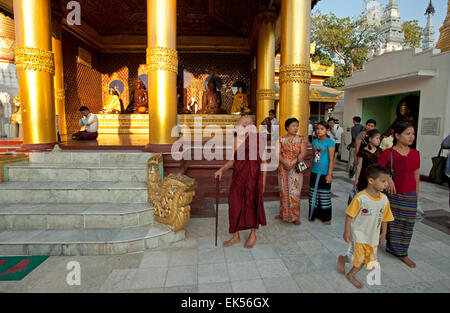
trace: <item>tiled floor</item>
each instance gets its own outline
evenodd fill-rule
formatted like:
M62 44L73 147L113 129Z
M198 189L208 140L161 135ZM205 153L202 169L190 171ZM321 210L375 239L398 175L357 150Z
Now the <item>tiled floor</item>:
M417 264L417 268L411 269L379 248L379 261L381 265L381 285L368 286L366 279L368 272L365 268L356 275L365 284L364 289L358 290L336 271L337 255L345 253L347 246L342 238L344 224L347 195L351 187L345 180L345 173L336 171L332 192L340 197L333 199L333 222L331 226L308 222L306 218L307 210L307 200L302 200L302 226L286 224L274 219L279 206L278 202L265 202L268 225L257 231L258 242L252 250L242 248L249 231L241 232L241 243L227 248L214 246L214 218L192 219L186 229L186 240L177 243L168 248L130 255L97 257L51 257L20 282L0 282L0 292L135 292L216 293L223 292L246 293L271 292L280 293L317 292L363 292L367 293L408 292L450 292L450 236L422 223L416 225L410 250L410 256ZM420 204L424 211L440 208L448 209L448 188L421 182ZM66 282L67 271L66 266L69 261L79 261L81 265L81 286L69 286ZM221 204L219 222L219 243L229 238L228 227L227 204Z

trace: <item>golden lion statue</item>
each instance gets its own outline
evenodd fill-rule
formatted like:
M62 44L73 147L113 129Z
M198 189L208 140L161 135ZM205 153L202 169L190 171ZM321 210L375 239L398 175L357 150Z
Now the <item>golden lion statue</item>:
M154 217L156 221L165 224L170 225L173 232L178 232L183 230L189 221L191 215L190 210L190 205L195 195L195 188L198 186L196 180L185 175L179 174L171 174L164 178L163 173L163 159L162 154L156 154L147 161L147 167L148 202L154 207Z

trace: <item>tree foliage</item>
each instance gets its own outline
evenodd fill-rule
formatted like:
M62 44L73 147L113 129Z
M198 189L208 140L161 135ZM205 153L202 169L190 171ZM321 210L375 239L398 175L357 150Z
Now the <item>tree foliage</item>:
M311 31L311 41L316 43L316 55L313 56L313 61L319 61L326 66L326 62L334 62L336 65L335 77L326 80L325 85L329 87L340 87L344 85L344 79L352 75L353 71L358 69L362 69L363 64L368 60L369 53L376 48L377 33L379 29L376 25L368 25L365 12L363 12L360 16L353 18L348 17L344 18L338 18L333 13L327 14L322 14L319 10L312 16Z
M419 24L418 20L412 20L410 21L405 21L402 25L402 29L404 34L405 40L405 45L409 46L411 48L419 48L422 40L424 29L417 24Z

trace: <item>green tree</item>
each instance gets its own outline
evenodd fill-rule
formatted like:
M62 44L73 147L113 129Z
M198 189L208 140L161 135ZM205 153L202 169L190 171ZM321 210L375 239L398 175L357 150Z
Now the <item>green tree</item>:
M363 64L367 61L369 55L376 47L377 33L379 29L377 26L368 24L364 11L360 16L352 18L348 17L344 18L338 18L333 13L327 14L322 14L319 10L312 16L311 31L311 41L316 43L316 55L312 57L314 61L333 62L336 64L336 68L335 77L326 80L325 85L333 88L344 86L344 79L352 75L354 70L362 69Z
M402 23L402 29L404 34L405 40L405 44L409 46L411 48L419 48L422 40L424 28L420 27L418 24L418 20L412 20L410 21L406 21Z

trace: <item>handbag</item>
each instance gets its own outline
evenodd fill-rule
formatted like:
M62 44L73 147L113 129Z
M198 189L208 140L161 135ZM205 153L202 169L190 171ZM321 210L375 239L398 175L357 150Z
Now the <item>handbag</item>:
M446 167L447 157L445 157L441 156L442 151L442 147L439 151L439 152L438 156L432 158L432 169L430 170L429 177L430 181L435 182L433 183L441 184L445 182L446 180L445 169Z
M353 200L355 196L359 193L359 190L355 187L354 186L349 194L348 201L348 205L350 205L350 204Z
M298 163L297 161L296 168L296 172L299 173L300 173L306 170L307 168L308 170L308 167L305 162L299 161Z

